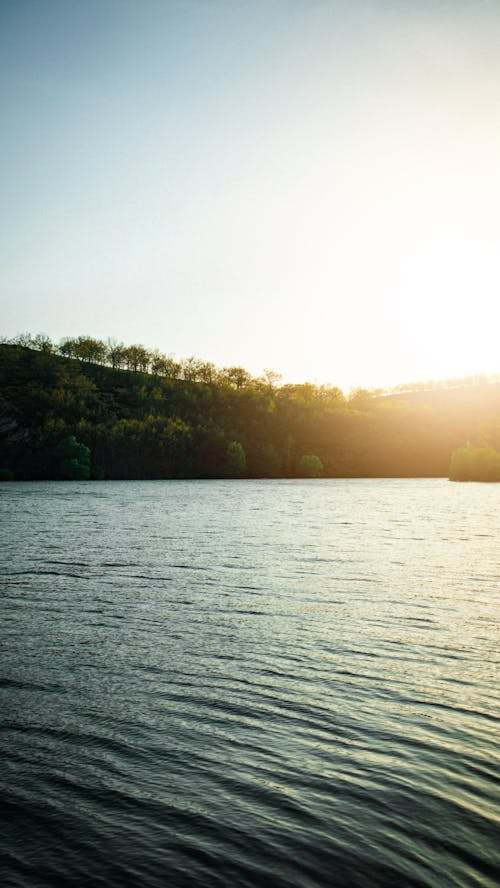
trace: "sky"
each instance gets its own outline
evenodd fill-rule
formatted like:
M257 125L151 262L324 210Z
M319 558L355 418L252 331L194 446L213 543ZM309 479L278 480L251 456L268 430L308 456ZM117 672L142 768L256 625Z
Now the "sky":
M82 334L143 344L180 358L193 355L221 366L242 365L255 375L271 367L288 382L332 383L347 389L500 371L500 0L153 0L0 0L0 207L0 334L47 332L53 339Z

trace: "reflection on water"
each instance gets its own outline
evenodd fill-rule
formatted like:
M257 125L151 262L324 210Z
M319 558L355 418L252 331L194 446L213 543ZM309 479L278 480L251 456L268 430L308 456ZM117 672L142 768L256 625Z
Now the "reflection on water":
M500 710L498 696L499 556L500 513L495 485L458 485L422 479L217 482L17 483L0 485L2 519L1 778L6 817L2 829L1 872L6 885L275 886L496 886L500 883L498 748Z

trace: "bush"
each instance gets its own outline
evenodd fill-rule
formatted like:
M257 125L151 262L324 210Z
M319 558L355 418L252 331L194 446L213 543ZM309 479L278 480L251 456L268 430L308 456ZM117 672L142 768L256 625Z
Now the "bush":
M489 444L474 446L468 443L453 452L451 458L449 472L449 479L453 481L465 481L500 482L500 453Z
M226 475L230 477L241 477L245 475L247 470L246 455L243 447L238 441L231 441L228 445L226 459Z
M306 454L301 457L298 467L298 473L300 477L318 478L323 474L323 465L319 457L314 454Z
M87 480L90 476L90 449L85 445L78 442L74 436L71 436L63 440L55 447L55 454L57 462L57 473L58 477L64 480Z

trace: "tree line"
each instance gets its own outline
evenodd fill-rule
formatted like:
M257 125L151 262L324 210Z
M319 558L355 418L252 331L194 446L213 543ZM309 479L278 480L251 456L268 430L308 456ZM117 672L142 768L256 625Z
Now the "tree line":
M219 368L211 362L198 359L193 356L177 360L173 355L166 355L158 349L151 350L141 344L126 345L111 338L104 340L89 336L65 337L57 344L45 333L31 334L24 331L11 338L1 337L0 343L16 345L89 363L137 372L149 373L167 378L209 383L228 382L238 388L250 384L255 378L241 366ZM471 387L500 382L500 374L475 374L462 377L401 383L396 385L370 389L371 397L381 397ZM281 379L281 374L266 369L257 381L276 385Z
M3 343L28 348L48 354L58 355L83 362L119 369L124 369L134 372L148 373L165 378L207 383L226 382L240 389L252 381L252 375L242 367L238 366L219 368L211 362L198 359L193 356L178 360L171 355L166 355L158 349L151 350L140 344L126 345L113 339L102 340L91 336L65 337L58 343L53 342L47 334L40 333L33 336L29 333L21 333L10 339L2 338ZM265 370L259 381L269 384L276 383L280 377L275 371Z
M358 389L347 398L338 387L308 384L283 384L277 375L269 372L255 379L241 367L217 368L193 357L166 367L161 361L173 359L139 346L126 346L82 336L54 345L47 336L22 336L0 345L0 478L88 478L341 477L411 477L448 475L451 455L466 442L488 442L494 450L500 450L500 384L378 397L376 393Z

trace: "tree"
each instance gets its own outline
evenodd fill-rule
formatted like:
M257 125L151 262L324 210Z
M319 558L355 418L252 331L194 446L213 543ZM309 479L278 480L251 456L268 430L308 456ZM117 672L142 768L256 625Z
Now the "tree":
M237 389L240 389L249 384L251 377L250 373L241 367L228 367L221 370L220 378L226 381Z
M203 382L208 384L215 381L217 374L216 367L212 363L200 360L192 356L183 360L180 365L184 380L191 382Z
M150 369L152 374L158 376L164 376L166 372L167 366L167 357L163 354L157 349L156 349L151 352L150 357Z
M202 361L199 368L199 380L204 383L209 384L213 384L217 377L217 369L214 364L210 362Z
M47 334L43 333L38 333L32 341L33 347L37 350L47 353L54 353L54 346L50 338Z
M166 356L162 365L161 371L161 375L169 379L179 379L181 376L181 364L175 360L172 356Z
M323 465L319 457L314 454L305 454L300 459L298 467L298 473L300 477L319 478L323 471Z
M125 353L126 349L124 343L119 343L112 339L108 339L107 344L107 351L106 356L107 360L111 365L113 369L118 369L124 366L125 360Z
M349 406L354 409L362 411L365 411L369 409L373 400L371 392L365 389L357 387L350 391L349 398Z
M124 349L124 360L129 370L145 372L147 372L150 361L150 354L146 348L139 344L134 344Z
M89 336L80 336L73 341L67 340L62 344L61 349L70 347L73 351L73 355L81 361L87 363L92 363L103 364L107 356L107 349L104 342Z
M90 476L90 449L85 445L78 442L73 435L59 442L55 449L55 454L57 465L56 470L57 474L61 479L68 480L87 480Z
M13 344L28 348L35 348L34 342L31 334L27 332L17 334L12 341Z
M263 377L264 381L269 387L274 388L280 384L282 380L282 375L272 369L264 368L263 373Z
M226 475L230 477L241 477L245 475L247 470L246 455L243 446L238 441L232 441L228 444L226 458Z
M453 481L481 481L485 482L500 481L500 452L494 449L490 443L486 442L480 446L474 446L469 442L452 453L449 471L449 478Z
M78 346L76 340L70 337L67 337L60 341L59 350L60 354L65 357L72 358L77 356L77 350Z

